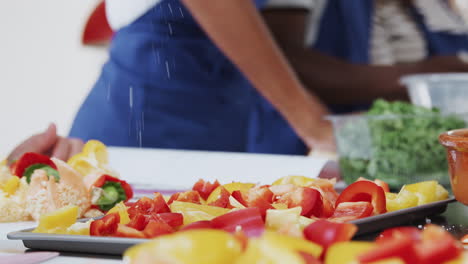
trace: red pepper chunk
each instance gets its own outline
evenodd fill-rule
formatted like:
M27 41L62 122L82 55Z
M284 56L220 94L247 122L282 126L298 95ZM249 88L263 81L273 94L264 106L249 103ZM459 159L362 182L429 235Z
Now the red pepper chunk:
M170 198L167 204L172 204L173 201L188 202L197 204L201 204L201 197L198 191L188 191L186 192L181 192L173 194Z
M226 208L230 205L229 198L231 194L223 187L220 187L221 189L220 195L219 195L218 199L208 204L208 205L212 206L223 207L221 208Z
M384 191L385 192L390 192L389 184L384 181L379 179L375 179L373 182L382 188ZM372 181L363 177L359 177L357 181L371 181L372 183Z
M149 217L146 216L142 214L138 213L132 217L130 221L127 225L127 226L135 229L140 231L144 230L146 226L149 221Z
M411 238L414 242L419 242L421 239L421 232L418 228L410 226L405 226L401 227L397 227L384 230L377 238L376 241L378 243L382 243L386 241L404 236Z
M163 197L160 193L155 193L154 195L154 199L151 199L147 197L143 197L141 198L127 209L128 214L131 219L137 215L139 214L146 215L150 216L149 215L161 213L166 213L170 212L170 210Z
M273 209L273 206L271 204L273 200L273 192L269 188L269 186L258 186L251 188L245 195L240 191L234 191L232 194L233 197L243 205L249 208L258 208L263 218L266 216L266 211L269 209Z
M131 187L126 181L122 180L119 179L109 175L104 174L96 180L92 186L100 188L103 187L106 182L113 182L120 183L121 186L125 192L126 196L126 200L123 202L125 202L129 200L133 197L133 191Z
M209 196L216 188L220 186L220 184L217 180L213 183L211 183L207 181L206 182L202 179L201 179L197 182L196 182L192 188L193 191L197 191L204 200L207 200Z
M379 186L373 182L369 181L357 181L347 187L343 191L339 196L336 202L336 208L340 203L347 202L370 202L372 205L374 214L381 214L386 212L386 199L384 190Z
M296 207L300 206L302 208L301 215L306 216L313 216L320 217L323 215L324 207L321 194L318 190L312 188L302 187L297 187L294 191L286 193L280 197L277 201L279 203L284 203L290 208Z
M183 231L195 229L213 229L213 227L211 223L211 221L205 220L201 220L203 221L199 221L191 223L183 227L180 231Z
M345 223L336 223L325 220L317 220L306 227L303 232L305 238L310 241L321 245L324 249L322 256L323 258L328 247L335 243L349 241L353 237L357 230L357 226L353 224Z
M21 178L24 174L27 168L35 164L42 164L47 165L51 167L57 171L57 167L51 159L47 156L36 153L30 152L29 152L24 154L23 154L19 160L15 162L15 163L12 167L12 174Z
M216 229L224 230L231 233L235 233L241 231L249 237L257 237L264 233L263 232L265 227L265 225L259 208L249 208L233 211L215 218L211 220L211 226Z
M423 264L440 263L444 263L455 259L459 257L463 250L462 246L460 245L458 241L453 238L451 234L450 234L441 227L434 225L426 225L424 230L422 232L422 242L416 245L415 245L417 254L419 258L419 263Z
M361 255L358 257L359 263L371 263L390 258L395 257L402 259L406 264L421 264L418 257L417 257L415 249L413 245L414 241L409 237L405 236L402 236L397 239L388 240L383 243L381 243L374 249Z
M152 219L155 220L155 219L164 221L165 222L170 226L174 228L178 227L183 225L183 215L179 213L159 213L161 214L152 215Z
M358 219L367 217L372 215L373 210L373 206L368 202L343 202L338 205L333 214L329 219L338 222L347 222Z
M90 235L93 236L109 236L115 234L116 231L118 227L120 221L120 217L119 213L112 213L107 215L100 219L92 221L90 225Z
M169 234L174 232L174 230L170 225L165 222L161 220L150 220L149 222L143 231L143 232L147 238L153 238L162 235Z

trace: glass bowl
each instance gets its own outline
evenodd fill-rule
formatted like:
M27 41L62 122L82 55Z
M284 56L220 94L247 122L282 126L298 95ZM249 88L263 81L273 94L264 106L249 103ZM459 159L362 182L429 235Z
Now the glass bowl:
M337 144L341 174L346 183L350 184L360 177L371 179L380 179L386 181L392 189L398 190L402 185L428 180L436 180L446 187L450 187L446 157L444 149L438 142L439 135L446 131L466 127L468 120L468 114L448 114L435 113L431 114L405 115L337 115L328 117L334 127L335 137Z

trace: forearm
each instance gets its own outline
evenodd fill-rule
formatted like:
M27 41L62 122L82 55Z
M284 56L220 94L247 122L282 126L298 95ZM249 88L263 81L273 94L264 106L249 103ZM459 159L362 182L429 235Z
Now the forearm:
M399 80L402 76L421 72L421 68L419 64L413 64L389 66L355 65L351 64L313 50L305 50L302 52L294 52L294 55L288 54L291 62L305 85L314 92L319 95L322 100L328 104L346 104L369 103L378 98L383 98L391 100L397 99L402 100L408 99L405 87L399 84Z
M255 8L250 0L220 1L210 1L209 5L203 0L182 0L199 23L211 38L238 67L258 90L274 105L293 126L303 122L305 126L308 121L302 118L306 116L313 122L320 119L326 113L326 109L315 96L311 95L305 90L282 54L274 42L269 32L263 23Z

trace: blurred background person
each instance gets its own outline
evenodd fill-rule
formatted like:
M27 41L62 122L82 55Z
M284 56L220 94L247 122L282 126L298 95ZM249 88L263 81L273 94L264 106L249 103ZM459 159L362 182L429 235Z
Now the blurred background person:
M311 0L300 6L288 5L288 1L283 0L274 7L263 11L264 18L282 49L305 85L325 102L333 113L348 113L354 111L366 110L373 101L378 98L407 100L406 88L399 84L399 80L403 75L419 73L468 72L468 65L464 59L468 46L468 29L467 24L456 10L453 2L433 0L361 0L357 1L337 0Z

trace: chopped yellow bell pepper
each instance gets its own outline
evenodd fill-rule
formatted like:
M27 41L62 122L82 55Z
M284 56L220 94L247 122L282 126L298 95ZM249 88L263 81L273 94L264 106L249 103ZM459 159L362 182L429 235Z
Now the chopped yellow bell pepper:
M308 186L315 181L317 181L315 179L306 177L304 176L286 176L275 181L272 185L295 184L294 185L302 187L304 187Z
M272 209L267 210L266 215L265 226L270 229L274 230L278 230L285 226L286 226L297 223L299 219L302 209L301 207L296 207L294 208L282 210Z
M114 207L107 212L107 214L118 212L120 217L120 224L128 224L130 221L129 215L126 207L123 201L114 206Z
M8 195L6 196L12 195L16 192L20 185L20 178L16 176L12 176L6 181L2 188L3 192L4 192Z
M82 175L85 176L96 171L102 171L109 174L113 175L114 173L108 169L108 153L107 148L102 142L95 140L89 140L83 148L82 152L75 155L70 158L67 163Z
M197 230L193 230L176 233L159 237L147 243L140 244L131 248L124 253L124 260L128 263L180 263L203 264L216 264L223 263L227 264L234 263L242 252L242 247L239 241L235 237L228 233L220 230L201 229Z
M421 205L437 201L436 190L437 192L437 187L438 183L435 181L423 181L425 182L421 182L413 184L403 186L402 190L406 190L415 194L418 198L418 205Z
M78 206L67 206L47 214L45 214L40 217L39 224L37 228L32 231L35 233L66 233L66 229L75 223L78 216Z
M448 192L442 185L438 184L437 183L436 190L436 200L444 200L449 198L449 194Z
M211 220L216 217L228 213L229 209L213 206L206 205L202 205L186 202L174 201L170 206L171 212L178 213L182 213L184 217L184 225L186 225L198 221L207 220Z
M333 244L332 246L328 248L327 253L325 259L325 264L349 264L354 262L359 255L366 252L370 250L377 245L371 242L360 242L352 241L350 242L341 242Z
M280 264L286 263L295 264L301 264L306 263L299 253L300 252L304 252L316 257L319 257L322 251L322 247L306 240L282 235L272 232L265 232L263 236L257 239L252 239L249 243L247 248L243 255L237 260L236 264L251 263L257 263Z
M80 222L77 222L71 226L66 229L66 234L73 235L90 235L90 226L91 220L89 221L84 223Z
M405 189L402 189L398 194L394 194L386 193L386 199L387 197L386 204L388 213L389 212L395 211L408 208L417 206L418 204L418 200L419 200L417 195Z

